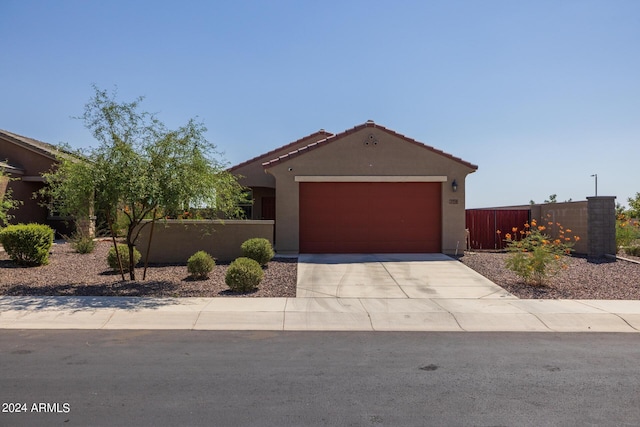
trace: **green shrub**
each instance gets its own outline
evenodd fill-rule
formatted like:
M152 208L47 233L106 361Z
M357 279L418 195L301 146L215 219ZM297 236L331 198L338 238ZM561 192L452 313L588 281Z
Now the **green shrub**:
M13 261L20 265L35 266L48 264L48 260L49 252L53 243L54 231L49 226L41 224L20 224L8 226L0 232L0 241L8 255Z
M622 214L617 216L616 227L616 243L618 248L623 247L632 246L634 241L640 239L640 222L630 220L626 215Z
M511 230L514 234L506 233L505 238L509 255L506 260L506 267L512 271L526 282L541 286L548 279L556 274L562 269L567 268L566 256L571 253L573 244L579 240L579 236L569 237L571 229L565 229L560 224L549 221L547 226L540 224L534 219L530 223L525 223L523 231L515 227ZM551 233L551 229L554 225L559 228L555 233ZM551 234L542 233L546 230ZM556 234L555 238L549 235Z
M258 262L252 259L244 257L240 257L232 262L227 271L225 278L225 282L232 291L242 293L249 292L256 289L263 277L263 271Z
M215 265L215 260L207 253L203 251L199 251L194 254L188 259L187 264L188 271L193 278L198 279L206 279L208 275L213 269Z
M254 260L264 267L274 256L274 252L271 243L266 238L253 238L244 242L241 246L243 256Z
M640 257L640 246L633 246L625 248L625 253L628 255L633 256Z
M86 254L91 253L95 249L96 243L93 238L89 236L79 232L75 232L70 238L70 243L72 248L78 253L82 254Z
M130 271L129 249L126 244L117 244L121 262L124 273ZM107 258L107 262L110 268L116 271L119 271L119 267L115 249L114 247L111 247L108 253ZM134 258L133 267L141 260L141 255L139 251L134 247L134 252L133 254Z

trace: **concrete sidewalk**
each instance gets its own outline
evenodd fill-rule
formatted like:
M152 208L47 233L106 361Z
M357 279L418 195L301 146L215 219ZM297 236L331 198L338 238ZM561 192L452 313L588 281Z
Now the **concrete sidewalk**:
M480 299L458 298L399 298L179 298L87 297L5 297L0 297L0 328L9 329L159 329L214 330L341 331L504 331L567 332L640 332L640 301Z
M209 330L347 331L463 331L640 332L640 301L552 300L521 300L458 261L443 254L397 254L337 255L323 254L319 255L300 255L298 261L297 298L146 298L124 297L20 297L0 296L0 329L164 329Z

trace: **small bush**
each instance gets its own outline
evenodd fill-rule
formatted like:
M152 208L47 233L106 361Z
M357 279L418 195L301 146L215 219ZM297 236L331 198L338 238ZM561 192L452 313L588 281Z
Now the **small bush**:
M616 226L616 243L618 248L623 247L635 246L633 242L640 238L640 222L630 219L624 214L617 215Z
M242 293L249 292L256 289L263 277L263 271L258 262L252 259L244 257L240 257L232 262L227 271L225 278L225 282L232 291Z
M188 271L193 278L198 279L206 279L208 275L213 269L215 265L214 259L207 253L203 251L199 251L194 254L188 259L187 264Z
M271 243L266 238L253 238L244 242L241 246L243 252L243 256L254 260L264 267L274 256L274 252Z
M117 244L123 270L123 272L127 272L130 270L129 249L126 244ZM107 258L107 262L109 267L116 271L119 271L119 267L115 249L114 247L111 247L108 253ZM134 258L133 267L141 260L141 255L139 251L134 247Z
M536 285L542 285L551 277L555 275L562 269L567 268L566 256L571 254L573 244L579 240L579 236L569 237L571 230L565 228L560 224L549 221L547 226L538 223L534 218L530 224L526 223L521 231L516 227L512 228L513 236L510 232L505 234L509 255L506 260L506 267L512 271L526 282ZM557 237L551 237L551 229L555 226L559 229L554 233Z
M640 257L640 246L633 246L625 248L625 253L628 255L633 256Z
M86 254L91 253L95 249L96 243L91 237L82 233L76 232L69 238L71 246L76 252L82 254Z
M29 266L36 266L48 264L48 260L49 252L53 243L54 231L49 226L41 224L20 224L8 226L0 232L0 242L11 259L18 264Z

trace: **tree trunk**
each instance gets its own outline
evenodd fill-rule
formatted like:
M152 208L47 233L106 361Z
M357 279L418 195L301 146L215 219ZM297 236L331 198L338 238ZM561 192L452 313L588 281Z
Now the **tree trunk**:
M129 259L130 275L130 279L131 281L135 281L135 269L134 265L135 263L134 256L134 252L135 246L131 244L128 245L129 253Z
M122 265L121 259L118 248L115 235L113 228L113 224L109 210L107 210L106 215L110 233L111 235L118 264L122 280L123 281L125 281L124 273Z
M157 209L154 209L153 213L153 217L151 227L149 239L146 252L145 259L143 274L143 280L145 280L147 271L149 255L150 251L151 243L153 237L153 233L156 220Z

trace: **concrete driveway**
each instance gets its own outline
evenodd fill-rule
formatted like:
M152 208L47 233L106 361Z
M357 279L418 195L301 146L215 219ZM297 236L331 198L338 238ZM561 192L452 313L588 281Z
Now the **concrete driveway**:
M301 254L298 259L297 298L356 298L419 299L456 298L489 299L516 299L516 297L460 262L443 254Z

